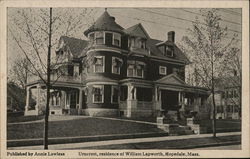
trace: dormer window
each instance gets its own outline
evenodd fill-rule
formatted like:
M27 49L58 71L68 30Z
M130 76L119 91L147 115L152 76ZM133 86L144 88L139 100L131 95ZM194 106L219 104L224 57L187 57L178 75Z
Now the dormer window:
M146 49L146 41L144 40L140 40L139 43L141 49Z
M165 52L167 56L173 57L174 55L174 51L173 46L166 46L165 48Z
M141 38L132 38L130 39L131 43L131 47L137 48L146 49L146 40Z

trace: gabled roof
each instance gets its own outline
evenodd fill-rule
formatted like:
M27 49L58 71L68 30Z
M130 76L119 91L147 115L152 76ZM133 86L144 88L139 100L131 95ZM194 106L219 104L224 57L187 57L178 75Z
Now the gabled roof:
M186 63L189 63L189 60L185 54L172 42L167 41L165 42L159 40L153 39L148 39L146 44L148 49L150 50L151 54L151 56L155 56L161 58L172 60L174 59L182 61ZM161 44L165 44L169 45L171 44L174 48L174 58L170 58L164 55L163 54L160 49L159 49L157 45L160 43Z
M93 31L99 31L103 30L108 31L112 31L122 33L124 32L121 30L125 29L123 28L118 24L115 21L115 17L110 16L108 12L106 10L95 22L91 27L84 32L84 35L87 36L88 34L89 33Z
M124 29L124 32L132 36L140 37L145 39L149 39L150 38L148 34L144 28L141 24L140 22L139 24L137 24L126 29Z
M71 37L63 36L62 36L59 41L62 42L62 41L64 42L64 46L62 47L67 47L69 48L71 53L72 53L73 57L79 57L79 56L82 52L83 49L87 47L88 43L88 41L84 40Z
M162 78L156 81L156 82L164 84L168 84L183 85L188 85L184 82L186 81L181 80L176 74L173 73L168 75L166 76L165 76Z

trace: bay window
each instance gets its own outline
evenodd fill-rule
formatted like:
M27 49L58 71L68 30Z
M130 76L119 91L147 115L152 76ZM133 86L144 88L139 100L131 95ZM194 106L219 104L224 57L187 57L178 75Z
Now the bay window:
M104 101L104 86L100 85L95 85L94 87L93 85L93 90L92 95L93 93L93 103L103 103Z
M127 74L128 77L138 77L143 78L144 74L144 71L145 63L136 61L128 61Z
M118 86L112 86L111 89L112 87L111 98L111 102L114 103L118 103L118 97L119 91Z
M122 60L121 59L116 57L112 57L112 73L116 74L120 74L120 70L122 65Z
M95 56L94 59L94 72L99 73L97 72L101 73L104 72L105 66L104 68L105 64L105 57L103 56Z

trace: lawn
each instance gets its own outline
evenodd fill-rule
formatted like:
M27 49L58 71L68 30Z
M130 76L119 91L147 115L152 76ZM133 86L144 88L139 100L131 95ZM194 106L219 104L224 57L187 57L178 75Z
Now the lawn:
M87 118L73 118L70 116L59 116L60 120L56 121L49 121L49 138L58 137L65 137L88 136L101 135L124 134L147 133L162 133L163 131L157 128L155 125L140 123L125 121L108 119L85 117ZM10 123L14 120L8 120L9 123L7 127L7 139L10 140L16 139L20 139L43 138L43 122L41 121L42 117L28 117L22 116L24 117L16 117L16 123ZM217 120L217 132L222 132L241 131L241 122L238 120ZM207 127L208 133L212 133L212 120L201 120L200 125ZM27 121L31 121L35 121L40 120L40 122L18 123L19 122ZM61 120L65 118L67 120ZM144 119L138 119L142 121ZM134 118L130 120L135 120Z
M231 120L219 119L217 120L216 121L216 131L219 132L228 132L241 131L241 121L239 120ZM201 120L200 123L201 126L206 126L207 128L208 133L211 133L212 131L212 120Z
M59 121L53 121L49 122L49 138L58 137L66 137L87 136L102 135L123 134L146 133L157 132L161 133L163 131L159 129L154 125L139 123L124 121L112 120L108 119L88 118L79 118L79 119ZM18 139L43 138L43 122L36 122L34 123L26 123L12 124L8 124L7 129L7 140Z

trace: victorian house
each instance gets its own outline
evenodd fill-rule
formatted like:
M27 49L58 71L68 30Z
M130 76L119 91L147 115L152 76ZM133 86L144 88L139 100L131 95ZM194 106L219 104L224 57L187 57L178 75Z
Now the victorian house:
M185 55L175 44L175 31L168 32L165 42L156 39L152 39L140 23L126 29L116 23L115 17L110 16L106 10L90 28L83 32L88 40L82 40L71 37L62 36L59 41L58 48L55 55L63 61L57 69L61 69L65 71L57 80L55 71L51 78L53 84L51 92L50 113L58 115L64 114L77 115L104 116L146 117L149 116L155 116L161 111L181 116L193 111L198 113L201 117L206 113L205 104L208 96L208 92L205 88L191 86L185 83L185 66L190 62ZM27 94L26 115L38 115L43 113L45 102L45 86L39 78L31 77L27 85ZM29 102L32 96L36 101L34 109L31 109Z

